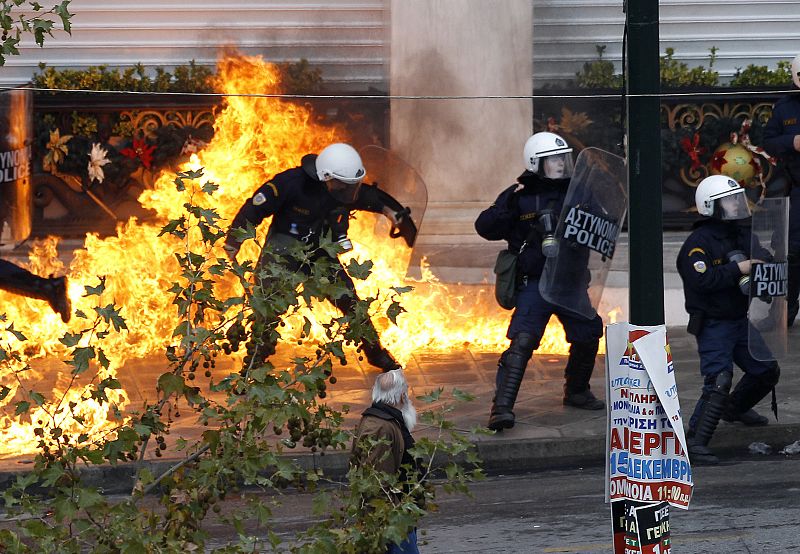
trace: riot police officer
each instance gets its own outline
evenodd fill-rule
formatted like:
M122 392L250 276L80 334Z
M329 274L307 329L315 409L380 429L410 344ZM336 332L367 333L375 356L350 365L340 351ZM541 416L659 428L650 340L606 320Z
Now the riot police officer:
M397 234L413 245L416 229L407 211L392 197L375 186L362 184L366 172L358 152L348 144L336 143L328 146L318 154L309 154L303 157L300 166L281 172L265 182L240 209L234 219L226 240L226 249L231 256L235 256L241 246L231 231L251 225L256 228L268 215L273 217L266 241L267 245L286 253L286 246L301 241L313 248L319 245L321 237L330 235L346 250L353 248L346 237L351 210L365 210L386 215L397 228ZM354 312L357 297L353 281L338 261L321 249L315 249L313 255L315 259L325 258L336 268L334 278L349 292L339 297L328 299L343 313ZM401 366L378 341L362 340L361 348L370 364L385 371L397 369ZM279 335L275 329L279 321L266 321L259 357L266 358L273 354ZM290 259L291 269L310 275L310 266ZM378 336L368 319L374 337Z
M53 310L61 316L62 321L67 322L71 319L71 303L67 293L67 282L66 277L54 277L46 278L40 277L11 262L0 259L0 289L23 296L47 301Z
M523 150L525 170L518 178L516 183L502 192L491 206L480 214L475 223L477 234L488 240L506 240L511 251L519 253L517 265L519 281L516 304L507 332L511 344L500 356L496 378L496 390L488 426L497 431L514 426L515 417L512 411L528 361L539 345L551 315L556 314L564 327L567 339L571 344L569 356L565 370L563 405L590 410L604 409L605 404L594 396L589 385L603 327L601 318L595 313L591 320L543 300L539 290L539 281L551 243L555 223L561 211L573 171L572 149L562 137L549 131L533 134L527 141Z
M764 130L764 148L770 154L780 159L784 167L787 180L787 193L790 199L789 240L788 260L787 323L791 328L800 308L800 226L800 92L784 96L775 103L771 116ZM792 80L796 89L800 89L800 54L791 63Z
M712 464L719 461L708 446L720 418L754 426L766 425L768 420L753 409L778 383L780 371L776 361L757 361L748 349L748 310L749 300L747 278L751 268L751 234L749 228L736 223L751 216L744 189L734 180L722 174L705 178L698 186L695 195L697 210L705 218L697 222L678 253L677 268L683 282L686 309L689 314L688 332L696 336L700 361L700 370L704 380L701 396L689 421L688 443L690 456L693 461ZM744 374L731 392L734 363L743 370Z

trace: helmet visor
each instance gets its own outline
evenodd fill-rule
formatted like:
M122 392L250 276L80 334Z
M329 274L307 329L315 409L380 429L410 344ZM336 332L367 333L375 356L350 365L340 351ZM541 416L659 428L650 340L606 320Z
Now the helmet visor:
M356 169L354 176L351 177L338 173L334 171L330 172L326 172L325 177L341 181L343 183L352 184L356 185L360 184L365 176L365 171L363 167Z
M559 179L570 178L573 176L574 164L571 153L565 153L555 154L540 158L539 171L540 175L549 179Z
M743 190L733 194L715 200L715 216L720 219L725 220L736 220L745 219L751 217L751 213L747 199Z
M353 183L345 182L334 178L325 182L328 191L334 199L344 204L351 204L355 202L358 196L359 191L361 187L361 182Z

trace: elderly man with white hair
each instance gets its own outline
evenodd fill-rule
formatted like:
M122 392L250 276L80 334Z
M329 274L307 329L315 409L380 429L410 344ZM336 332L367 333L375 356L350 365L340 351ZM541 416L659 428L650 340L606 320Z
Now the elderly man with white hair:
M354 460L361 464L368 464L380 471L392 474L398 472L403 463L414 463L407 451L415 444L410 432L416 426L417 414L408 394L409 388L402 370L397 369L378 375L372 390L372 405L362 413L362 418L356 430L353 451ZM388 444L380 444L366 452L359 447L359 439L366 436L376 439L386 439ZM385 456L387 450L391 452L389 456Z
M409 387L402 370L398 369L378 375L372 390L372 405L364 411L355 433L352 451L352 462L357 465L368 465L388 474L399 474L401 481L405 480L404 470L402 466L415 467L415 461L408 451L415 445L411 433L417 422L417 413L409 396ZM400 545L394 544L388 545L387 554L418 554L416 529L411 529L407 537ZM368 438L382 441L368 448L363 439Z

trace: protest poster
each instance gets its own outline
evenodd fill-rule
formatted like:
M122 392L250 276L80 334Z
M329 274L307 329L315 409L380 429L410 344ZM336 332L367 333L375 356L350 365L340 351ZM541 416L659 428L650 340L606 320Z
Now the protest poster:
M692 478L672 361L665 326L638 327L624 322L607 326L606 334L606 352L608 419L606 475L606 500L611 502L615 553L628 554L643 552L669 553L669 505L687 510L691 498ZM615 502L623 504L623 508L614 507Z
M655 504L630 501L611 502L613 545L613 553L618 554L670 554L671 548L669 514L669 504L665 502Z
M634 508L637 534L638 550L634 551L643 554L670 554L671 548L669 513L669 505L666 501L658 504L639 507Z

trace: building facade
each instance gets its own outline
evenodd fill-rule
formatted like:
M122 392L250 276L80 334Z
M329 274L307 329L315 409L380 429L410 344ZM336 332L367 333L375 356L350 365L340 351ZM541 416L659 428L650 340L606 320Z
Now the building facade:
M10 56L0 73L0 86L27 82L41 61L53 67L79 69L94 65L129 67L139 62L149 67L182 65L191 61L212 66L223 48L234 47L246 54L259 54L272 61L296 61L304 57L321 70L329 91L388 91L390 44L391 0L229 0L195 0L187 4L181 0L150 0L111 2L104 0L72 0L72 37L57 30L41 49L27 36L18 56ZM714 67L723 81L751 63L771 67L800 53L800 0L728 0L722 4L716 0L660 0L661 51L673 47L675 58L692 66L708 66L711 47L717 48ZM620 69L624 21L623 0L530 0L533 11L533 87L571 80L586 62L597 59L597 46L605 46L604 57Z

